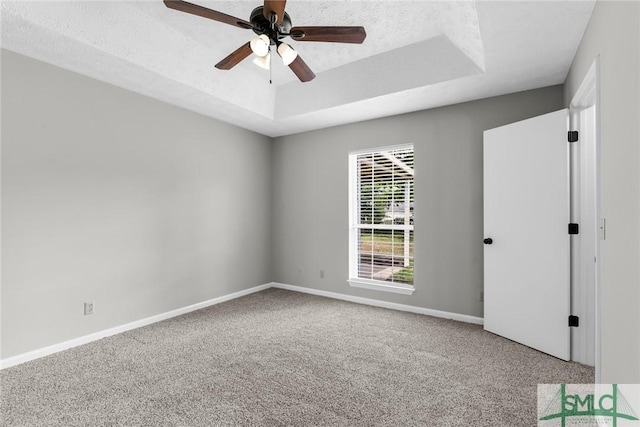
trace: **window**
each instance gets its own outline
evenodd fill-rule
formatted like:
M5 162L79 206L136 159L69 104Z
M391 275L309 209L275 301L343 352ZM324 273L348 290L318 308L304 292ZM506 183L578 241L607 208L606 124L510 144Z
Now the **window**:
M413 294L414 258L414 151L412 145L404 145L350 153L350 262L349 285L406 294Z

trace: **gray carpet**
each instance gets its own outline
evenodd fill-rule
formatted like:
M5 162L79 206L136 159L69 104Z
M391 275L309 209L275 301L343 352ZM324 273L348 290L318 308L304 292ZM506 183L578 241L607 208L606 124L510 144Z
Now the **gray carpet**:
M594 369L573 363L567 363L483 331L481 326L355 304L272 288L265 291L105 339L1 371L0 424L4 426L204 426L228 425L355 426L535 426L537 383L593 383Z

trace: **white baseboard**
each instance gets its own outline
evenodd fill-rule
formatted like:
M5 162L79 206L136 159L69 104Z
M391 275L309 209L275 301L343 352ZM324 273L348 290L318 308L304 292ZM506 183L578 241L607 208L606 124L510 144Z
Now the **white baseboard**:
M107 337L128 331L211 306L267 289L271 287L320 296L362 304L409 312L482 325L484 320L478 317L389 302L385 301L355 296L280 283L272 282L247 289L181 308L149 317L63 342L0 360L0 370L14 366L85 344Z
M0 370L14 366L75 347L95 341L107 337L145 326L184 314L244 296L270 288L272 284L264 284L230 294L163 313L115 327L42 348L0 360Z
M310 288L273 282L271 287L305 293L362 304L402 311L410 312L420 314L470 323L474 324L483 325L483 318L467 315L436 310L420 307L367 298L326 291Z

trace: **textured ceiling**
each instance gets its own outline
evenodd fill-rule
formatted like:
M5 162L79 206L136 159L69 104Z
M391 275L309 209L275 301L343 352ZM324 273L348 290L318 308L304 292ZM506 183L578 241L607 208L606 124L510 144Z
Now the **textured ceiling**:
M364 25L368 36L362 45L289 41L318 76L310 83L300 83L292 72L279 61L273 60L273 84L269 85L269 72L258 67L248 58L230 71L216 70L214 64L253 37L253 32L166 8L162 1L6 1L2 0L2 47L270 136L281 135L445 105L513 92L563 83L593 8L594 1L495 2L491 1L321 1L289 0L286 9L295 25ZM248 20L252 10L260 1L219 1L189 0L200 5Z

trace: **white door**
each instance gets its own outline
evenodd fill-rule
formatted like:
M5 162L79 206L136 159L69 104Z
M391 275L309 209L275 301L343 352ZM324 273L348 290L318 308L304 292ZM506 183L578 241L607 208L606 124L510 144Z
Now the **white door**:
M570 330L568 324L570 309L570 237L568 233L569 215L569 175L568 110L563 110L493 129L484 131L484 329L565 360L570 359Z

